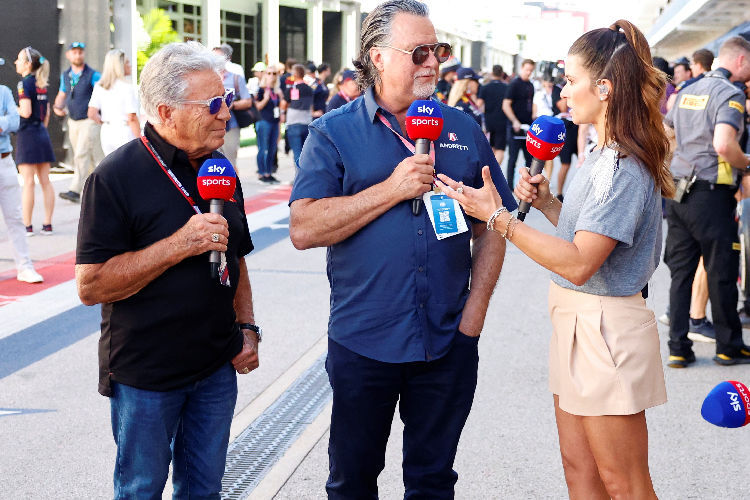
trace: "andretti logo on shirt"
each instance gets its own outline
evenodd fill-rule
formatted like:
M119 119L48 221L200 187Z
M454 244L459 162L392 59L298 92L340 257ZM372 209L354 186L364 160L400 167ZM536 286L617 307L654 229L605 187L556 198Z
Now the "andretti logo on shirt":
M439 143L439 148L453 149L457 149L463 151L467 151L469 150L468 146L463 145L455 142L450 142L448 143L443 142ZM458 139L455 133L449 133L449 141L457 141Z

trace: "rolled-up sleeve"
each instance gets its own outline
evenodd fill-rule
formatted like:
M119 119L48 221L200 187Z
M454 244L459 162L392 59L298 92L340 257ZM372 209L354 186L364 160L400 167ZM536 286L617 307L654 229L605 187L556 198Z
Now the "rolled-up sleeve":
M342 196L343 188L344 166L340 155L336 147L328 135L315 124L309 126L309 133L300 156L299 168L290 199L290 204L294 201L305 198L320 199L330 197Z

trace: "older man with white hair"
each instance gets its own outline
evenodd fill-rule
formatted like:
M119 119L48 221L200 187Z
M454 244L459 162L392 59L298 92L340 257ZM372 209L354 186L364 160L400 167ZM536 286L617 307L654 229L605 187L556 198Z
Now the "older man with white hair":
M253 249L243 208L243 193L238 181L233 199L225 204L222 215L209 212L209 202L198 197L197 172L204 161L223 157L216 151L223 143L232 95L224 89L220 73L226 62L196 42L169 44L150 59L141 75L141 101L148 117L143 136L110 154L88 179L83 192L76 261L76 274L79 296L86 305L102 303L102 325L99 346L99 393L110 397L112 430L117 448L114 476L114 498L160 498L172 463L175 498L219 498L230 427L237 395L236 372L245 374L258 366L257 348L261 331L254 323L252 295L244 256ZM225 252L227 272L216 280L209 271L208 251Z

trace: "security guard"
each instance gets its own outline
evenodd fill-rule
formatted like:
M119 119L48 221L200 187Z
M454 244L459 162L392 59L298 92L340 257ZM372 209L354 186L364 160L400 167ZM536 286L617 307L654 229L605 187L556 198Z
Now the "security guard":
M739 264L738 228L734 216L736 205L734 196L741 175L748 170L749 161L739 146L738 139L744 128L744 113L745 95L730 82L750 80L750 43L739 36L726 40L719 50L719 69L710 72L679 95L677 102L665 118L666 125L674 129L676 144L671 166L678 188L676 200L667 200L666 209L668 228L664 261L671 271L670 304L671 317L668 367L683 368L695 361L691 340L687 338L692 283L699 259L703 255L708 276L709 294L716 333L716 363L723 365L750 363L750 348L743 343L742 328L737 311L738 292L736 286ZM678 202L681 186L685 192Z

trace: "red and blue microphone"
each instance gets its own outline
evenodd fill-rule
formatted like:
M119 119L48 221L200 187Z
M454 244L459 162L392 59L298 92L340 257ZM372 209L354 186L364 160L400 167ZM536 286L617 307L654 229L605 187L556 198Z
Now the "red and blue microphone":
M224 158L218 158L216 159L209 159L205 161L199 170L197 182L199 194L204 200L208 200L210 205L210 213L222 214L223 210L224 202L230 200L234 194L237 180L236 173L230 161ZM211 276L217 278L221 258L219 251L211 251L209 257Z
M561 119L551 116L540 116L531 125L526 135L526 148L533 157L529 174L533 177L541 173L544 167L545 162L553 159L559 155L564 146L566 137L565 125ZM518 211L518 219L523 221L530 209L531 204L521 200Z
M708 394L703 403L701 410L702 417L707 421L717 426L728 428L736 428L744 426L750 423L750 391L746 385L736 381L725 381L720 383Z
M443 115L437 102L430 100L416 100L410 106L407 111L405 124L407 133L410 139L414 141L416 146L415 154L428 154L430 149L430 141L435 141L439 138L443 128ZM412 202L412 211L414 215L419 215L421 208L421 198L417 197Z

